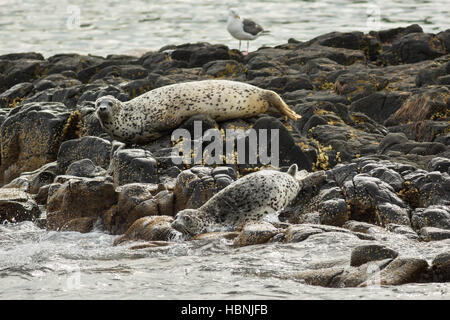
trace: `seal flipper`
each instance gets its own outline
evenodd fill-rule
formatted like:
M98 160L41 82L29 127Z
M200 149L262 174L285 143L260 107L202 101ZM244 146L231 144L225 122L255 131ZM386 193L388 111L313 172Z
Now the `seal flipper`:
M287 172L287 173L295 178L298 171L298 167L297 164L294 164L290 166Z
M279 113L285 115L290 119L295 121L301 118L301 116L291 109L289 107L283 100L276 92L267 89L265 95L271 106L277 109Z

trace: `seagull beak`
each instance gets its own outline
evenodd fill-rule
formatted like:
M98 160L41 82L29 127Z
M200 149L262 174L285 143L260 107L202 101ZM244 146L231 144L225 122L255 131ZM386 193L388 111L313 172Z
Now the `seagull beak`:
M240 19L240 17L241 16L237 15L237 18Z

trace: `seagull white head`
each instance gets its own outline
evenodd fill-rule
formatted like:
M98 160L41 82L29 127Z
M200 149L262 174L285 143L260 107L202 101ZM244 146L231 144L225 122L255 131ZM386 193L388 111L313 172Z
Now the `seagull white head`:
M229 15L230 17L240 19L240 17L236 9L232 8L230 9L229 10Z

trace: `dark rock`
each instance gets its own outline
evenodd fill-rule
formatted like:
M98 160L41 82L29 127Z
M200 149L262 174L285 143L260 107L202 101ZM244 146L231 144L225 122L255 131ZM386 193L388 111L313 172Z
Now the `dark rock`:
M2 55L0 55L0 60L19 60L23 59L36 60L44 60L44 58L42 54L33 52L26 52L22 53L13 53Z
M239 235L235 239L233 244L240 247L243 246L253 245L265 243L267 242L274 236L278 233L278 229L268 222L261 221L259 222L251 223L247 223L243 228Z
M157 162L150 152L142 149L119 149L113 153L111 160L111 165L109 169L114 179L114 184L117 186L135 182L148 183L158 183L158 167Z
M357 100L368 96L372 94L377 91L381 90L387 86L389 81L385 77L376 75L375 73L359 72L353 73L346 73L341 75L336 79L335 86L335 92L345 97L348 101L357 101Z
M411 221L413 228L418 230L425 227L432 227L445 229L450 230L450 209L448 206L440 205L432 205L426 208L418 208L413 211L411 215Z
M447 53L445 46L442 43L439 38L432 34L420 33L411 33L397 39L392 42L392 52L397 58L399 62L406 63L413 63L425 60L433 59Z
M0 188L0 223L10 222L12 223L26 221L31 221L37 219L41 215L41 211L36 203L31 197L30 195L18 189L12 188Z
M351 259L350 266L359 266L368 262L387 259L394 259L398 256L398 252L387 247L382 245L372 244L374 245L367 245L359 246L353 249L351 255Z
M232 78L244 72L244 66L240 63L234 60L220 60L216 61L212 61L203 65L204 73L215 78L223 78L227 77Z
M180 238L181 234L177 231L171 228L171 224L173 221L173 217L163 216L157 216L153 217L144 217L140 219L135 221L129 228L124 235L114 240L114 246L127 241L137 240L154 241L169 241L175 238Z
M112 147L110 142L101 138L89 136L78 139L69 140L62 143L59 149L57 159L59 170L62 174L66 171L70 164L79 160L88 159L92 161L93 165L107 169L109 165L111 149Z
M443 240L450 239L450 230L443 229L431 227L425 227L421 229L420 228L419 234L420 238L424 241L438 241Z
M332 47L337 48L343 48L355 50L359 50L365 45L364 36L363 32L359 32L355 31L356 32L349 32L345 33L339 32L331 32L317 37L307 42L307 44L318 44L324 46Z
M83 233L87 233L93 230L94 224L97 218L95 217L84 217L82 218L76 218L69 221L62 226L59 231L73 231Z
M151 184L134 183L130 184L127 184L117 188L118 197L117 204L104 213L102 217L102 221L105 228L112 234L123 234L134 222L143 217L156 215L160 214L158 206L158 201L154 199L154 195L158 189L157 185Z
M372 285L399 285L403 284L416 282L426 270L428 268L428 264L426 260L416 258L398 257L384 268L379 274L375 275L359 286L364 287Z
M379 38L381 42L385 43L387 42L391 42L395 39L411 33L422 33L423 29L417 24L413 24L413 25L385 30L377 31L379 32L372 31L369 33L375 35Z
M81 177L90 177L90 178L98 176L105 175L107 171L97 166L89 159L83 159L71 163L67 169L65 173L67 175L71 175Z
M446 252L448 253L443 253L438 255L433 259L432 263L433 275L434 275L433 282L446 282L450 281L450 253Z
M0 171L2 175L0 179L7 183L19 175L21 172L34 170L49 162L56 160L56 155L61 142L64 140L65 136L71 133L64 129L70 113L62 103L30 103L14 108L3 123L1 127L1 160Z
M408 212L404 203L397 195L391 186L377 178L369 176L365 174L358 174L350 181L344 182L344 191L348 202L350 206L350 219L360 221L367 222L383 226L389 223L405 224L409 224Z
M47 230L58 230L73 219L89 217L98 218L107 210L117 202L117 196L112 182L102 177L92 178L77 178L73 177L68 179L59 186L55 185L54 191L49 190L47 206Z
M236 179L236 174L232 168L228 167L218 167L224 169L214 169L224 172L221 174L214 174L211 168L205 167L194 167L190 169L182 171L177 178L173 193L175 198L175 214L181 210L190 208L195 209L201 206L215 194L228 185L226 183L231 183ZM225 176L228 177L226 182L225 181Z
M128 79L133 80L145 78L149 74L148 70L143 67L134 65L120 65L118 66L114 65L110 66L104 68L99 72L89 79L90 81L94 81L98 79L108 78L109 76L120 77L124 79Z
M28 82L23 82L25 83L20 83L13 86L4 92L0 94L0 108L13 107L14 107L22 101L34 88L32 84Z
M322 224L336 226L341 227L349 218L349 214L346 201L343 199L331 199L322 202L318 205L320 216L320 223Z
M308 46L300 45L300 48L288 53L287 56L288 60L287 60L286 64L291 65L305 64L307 61L318 58L327 58L336 62L342 65L351 65L357 62L365 62L366 60L364 53L358 50L353 50L341 48L335 48L324 46L318 45L314 45Z
M431 160L428 165L428 169L430 172L433 171L438 171L443 172L441 173L448 172L450 175L449 167L450 169L450 159L441 157L436 157Z
M304 169L310 171L312 167L311 161L297 144L292 135L280 121L272 117L262 117L253 125L253 129L257 131L259 135L261 130L267 130L267 150L272 150L271 138L272 140L271 130L278 130L279 138L279 159L280 161L279 166L288 166L294 163L297 164L299 169ZM258 144L258 150L261 151L259 146ZM262 143L259 139L258 143Z
M7 68L4 70L3 75L4 76L0 85L0 91L3 91L12 87L17 84L27 82L31 82L43 75L45 70L45 63L41 60L24 59L20 59L14 60L9 63Z
M353 102L350 107L350 110L354 112L361 112L367 115L376 121L382 123L386 120L401 107L405 100L409 97L409 93L398 92L392 92L388 93L382 92L374 92L374 93Z

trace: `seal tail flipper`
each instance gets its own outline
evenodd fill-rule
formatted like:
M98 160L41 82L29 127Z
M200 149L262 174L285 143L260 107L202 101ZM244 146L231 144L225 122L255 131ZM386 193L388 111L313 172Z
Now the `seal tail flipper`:
M289 107L276 92L268 90L268 99L271 105L277 109L280 113L286 115L289 119L294 120L300 119L302 117L296 113L291 109Z
M287 172L290 175L294 177L296 177L297 171L298 173L298 168L297 164L294 164L290 166Z

